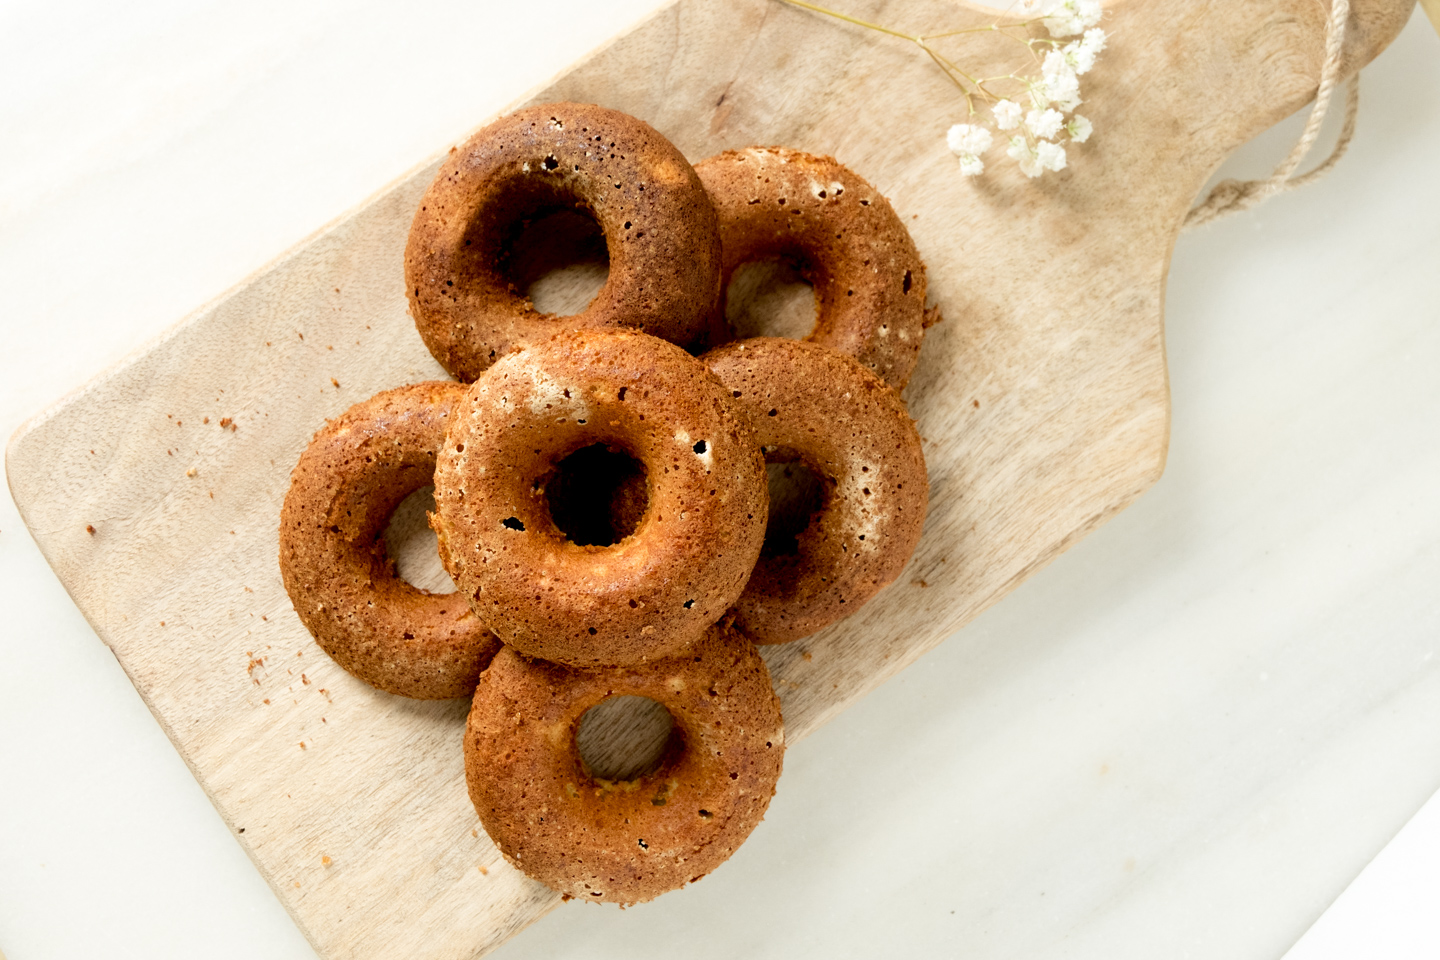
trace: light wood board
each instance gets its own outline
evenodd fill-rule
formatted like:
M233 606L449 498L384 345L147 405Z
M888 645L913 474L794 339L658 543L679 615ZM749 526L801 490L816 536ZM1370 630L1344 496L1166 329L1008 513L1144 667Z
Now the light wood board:
M949 319L932 330L907 399L926 439L933 499L924 539L906 575L856 617L814 638L767 651L793 744L945 637L1145 490L1162 470L1169 422L1160 312L1170 248L1185 211L1207 176L1233 148L1311 97L1321 61L1324 7L1308 0L1234 0L1196 5L1124 0L1108 8L1112 47L1086 86L1097 133L1059 177L1027 182L1000 160L984 181L962 181L942 135L964 113L951 87L911 47L768 1L696 2L671 6L526 100L596 101L646 118L694 159L747 143L778 143L837 156L883 191L907 220L930 269L932 295ZM228 823L323 957L472 957L496 945L553 906L557 898L501 863L465 799L459 746L465 703L420 704L385 696L346 676L317 650L291 610L275 569L277 514L295 458L323 419L387 386L440 375L405 315L400 257L411 216L438 157L181 324L145 350L22 428L7 454L11 487L34 536L79 606L118 658ZM1389 42L1410 12L1409 0L1357 1L1348 48L1356 66ZM853 12L918 30L991 21L993 13L941 4L855 4ZM1015 69L1013 49L995 37L972 37L956 46L984 74Z

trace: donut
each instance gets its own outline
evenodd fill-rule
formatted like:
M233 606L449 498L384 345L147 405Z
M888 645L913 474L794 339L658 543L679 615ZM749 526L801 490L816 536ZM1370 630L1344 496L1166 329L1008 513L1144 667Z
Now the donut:
M430 381L387 391L355 405L318 431L297 462L282 508L279 533L279 563L284 585L301 620L319 644L344 670L381 690L420 700L470 696L481 670L501 644L457 594L432 594L400 579L385 552L383 533L394 510L407 495L431 483L436 459L449 418L466 393L463 384Z
M916 364L926 325L926 270L910 235L888 202L874 187L834 160L774 146L724 152L701 162L695 168L719 216L723 255L722 292L726 289L739 266L766 258L788 261L812 285L817 303L815 330L806 338L854 358L899 392L904 388Z
M897 393L856 361L814 343L774 338L759 338L733 342L701 357L747 413L773 472L776 465L801 462L818 483L818 502L802 508L802 515L786 537L775 514L770 515L765 548L745 590L735 605L736 622L757 644L780 643L804 637L856 611L899 575L920 537L928 500L928 482L920 437Z
M419 205L406 246L404 266L410 312L427 347L444 368L461 381L472 382L500 356L564 329L634 328L688 346L707 338L719 295L720 246L714 211L691 166L677 149L646 123L622 113L592 105L557 103L524 108L485 127L447 157ZM608 280L586 309L562 320L537 312L509 273L511 247L525 223L564 209L587 211L602 231L609 259Z
M668 656L695 639L739 597L763 542L768 499L765 464L747 420L733 409L722 386L697 359L661 339L626 331L574 331L505 356L476 382L455 414L437 463L435 525L445 566L479 617L506 643L529 655L581 667L619 665ZM596 444L623 450L643 469L646 505L632 533L613 544L578 544L557 525L546 494L562 460Z
M683 655L638 666L581 671L502 650L482 676L473 699L463 744L469 796L489 836L513 867L569 897L626 904L645 901L699 879L730 857L762 819L782 769L784 738L780 707L763 660L743 635L728 625L715 625ZM593 777L576 744L576 733L585 711L614 696L647 696L665 707L674 723L660 766L652 773L624 782Z

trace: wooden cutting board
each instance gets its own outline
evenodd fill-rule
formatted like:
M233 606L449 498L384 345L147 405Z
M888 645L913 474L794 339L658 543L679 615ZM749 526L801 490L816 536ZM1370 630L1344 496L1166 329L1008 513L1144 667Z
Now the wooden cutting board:
M933 498L924 538L905 576L855 617L815 637L766 652L793 744L933 646L1146 490L1163 469L1169 417L1161 317L1169 254L1185 211L1208 176L1234 148L1312 97L1322 57L1325 9L1311 0L1117 1L1107 11L1111 47L1087 82L1085 111L1098 130L1061 175L1028 182L1001 160L983 180L962 181L942 136L964 113L952 87L911 46L766 0L686 0L668 7L522 102L568 99L598 102L646 118L695 160L729 147L772 142L836 156L882 190L909 224L930 270L932 296L948 319L931 330L907 399L925 438ZM482 832L465 795L459 743L466 703L413 703L376 692L345 675L314 646L284 596L275 562L277 516L292 464L323 419L384 388L441 375L406 317L400 256L414 207L439 162L438 156L173 329L150 347L27 424L10 443L7 468L15 499L48 561L132 680L267 880L323 957L474 957L492 948L555 905L557 897L507 867ZM919 32L993 22L994 12L946 3L857 3L849 11ZM1351 69L1373 57L1403 26L1413 0L1356 0L1347 45ZM1016 70L1013 44L976 34L952 48L984 74Z

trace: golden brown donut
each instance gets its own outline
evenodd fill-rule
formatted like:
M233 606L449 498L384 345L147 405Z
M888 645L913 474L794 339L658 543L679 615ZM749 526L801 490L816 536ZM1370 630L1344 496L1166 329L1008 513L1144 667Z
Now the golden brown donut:
M564 329L633 328L688 346L706 338L719 293L720 248L715 215L703 187L683 155L652 127L626 114L592 105L557 103L528 107L488 125L447 157L417 210L406 247L405 270L410 311L424 342L442 366L461 381L473 381L500 356ZM524 222L567 207L589 212L603 233L609 257L608 280L585 311L562 319L538 313L507 272L509 249Z
M704 365L673 344L642 334L620 331L579 331L560 335L502 359L474 384L451 425L437 464L435 525L445 566L479 617L507 643L528 655L582 667L631 663L671 655L700 635L739 597L761 548L768 501L764 462L747 421L733 409L725 391ZM564 457L599 443L625 450L644 468L647 505L633 533L613 545L577 545L558 528L548 506L547 487Z
M920 438L898 394L854 360L814 343L774 338L758 338L733 342L702 357L748 414L769 463L800 460L819 481L821 502L791 544L778 545L773 523L767 534L766 547L735 610L737 624L758 643L780 643L806 636L854 612L898 576L919 540L928 501L928 482Z
M282 509L279 536L279 562L285 586L298 615L319 645L349 673L382 690L412 698L437 699L468 696L499 643L458 594L431 594L400 579L385 552L383 533L394 510L407 495L432 482L436 456L455 405L463 400L466 387L450 382L427 382L387 391L356 405L318 431L296 464Z
M818 306L816 326L807 339L853 357L898 391L905 387L917 361L925 326L926 271L909 233L884 196L837 161L775 146L724 152L699 163L695 169L712 200L719 218L723 254L722 291L727 288L738 266L765 259L788 260L813 287Z
M502 650L481 677L468 719L464 747L467 785L483 827L509 862L529 876L568 896L601 902L639 903L699 879L728 859L762 819L782 769L784 738L780 707L763 660L741 633L727 625L716 625L681 656L639 666L584 672ZM604 700L626 695L647 697L665 706L675 723L660 767L648 775L617 782L592 777L574 740L582 715Z

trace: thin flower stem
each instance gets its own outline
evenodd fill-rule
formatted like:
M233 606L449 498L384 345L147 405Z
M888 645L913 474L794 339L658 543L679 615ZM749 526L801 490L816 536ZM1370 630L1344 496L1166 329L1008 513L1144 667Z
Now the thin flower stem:
M782 0L786 3L863 27L875 30L893 36L919 43L923 38L911 35L813 4L798 0Z

